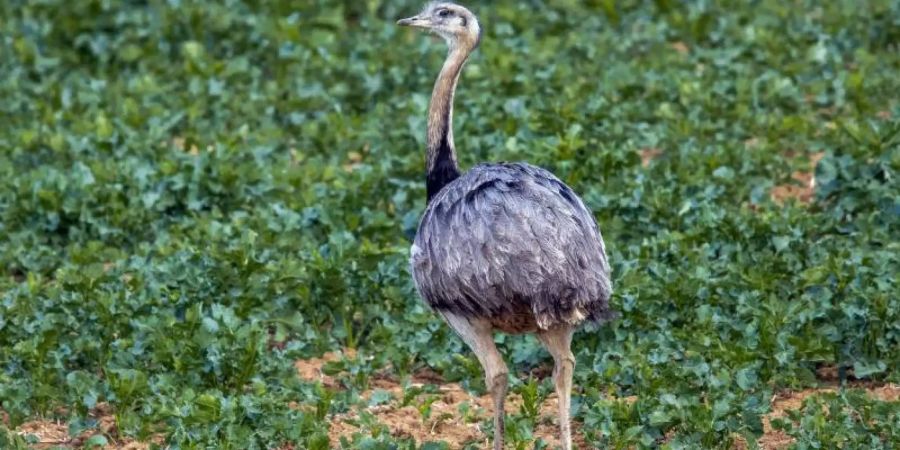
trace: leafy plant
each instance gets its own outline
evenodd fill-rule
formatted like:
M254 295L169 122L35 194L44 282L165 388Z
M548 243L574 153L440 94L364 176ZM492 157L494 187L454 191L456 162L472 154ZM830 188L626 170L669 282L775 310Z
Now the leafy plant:
M772 426L797 439L796 448L852 447L879 448L887 449L895 447L900 441L900 437L897 433L897 426L900 422L900 405L896 402L877 401L869 398L864 391L854 390L842 390L838 393L823 394L805 399L802 409L788 411L787 418L773 420Z
M54 417L83 432L97 426L91 415L102 403L116 418L116 441L163 435L166 445L179 448L327 448L334 416L367 408L361 394L381 372L405 378L426 367L478 394L484 390L480 365L439 318L418 300L408 272L408 248L424 206L423 147L428 96L443 53L430 41L392 24L422 5L411 1L109 1L15 0L0 3L0 98L0 383L0 406L9 430L37 417ZM734 436L759 437L773 390L817 384L816 370L827 366L869 381L900 381L900 299L896 276L900 271L900 193L898 3L885 0L714 2L656 0L521 2L508 0L472 5L484 24L485 38L464 73L456 103L456 130L462 167L482 161L523 160L549 168L572 186L595 213L609 248L620 320L577 333L574 415L588 444L616 448L713 448L731 445ZM891 406L846 394L815 399L783 425L798 446L890 446L896 413ZM531 380L513 386L527 405L510 419L509 440L515 446L543 445L534 434L536 412L550 388ZM339 443L344 449L443 447L393 436L373 415ZM499 336L498 342L516 377L552 361L533 338ZM348 348L357 352L323 368L337 382L330 386L299 380L292 362ZM428 416L434 387L409 387L401 401ZM808 201L772 198L778 186L810 189ZM24 439L3 428L0 447L25 448ZM820 428L825 416L840 425Z

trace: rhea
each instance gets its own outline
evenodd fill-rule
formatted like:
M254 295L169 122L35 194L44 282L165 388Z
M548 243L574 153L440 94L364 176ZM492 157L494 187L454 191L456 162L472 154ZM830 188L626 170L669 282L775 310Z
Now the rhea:
M472 350L485 370L485 385L491 396L494 410L494 450L503 448L504 426L504 403L508 387L508 369L494 343L493 332L498 331L512 334L533 333L554 358L553 380L558 399L562 449L571 450L570 399L575 359L570 349L574 330L585 321L602 322L614 316L608 305L612 289L605 246L593 214L572 189L548 171L525 163L480 164L463 173L459 170L452 130L453 98L464 63L481 42L482 30L474 13L454 3L440 2L428 4L420 14L396 22L400 25L423 29L444 37L450 51L435 82L428 112L426 168L427 205L410 252L411 271L420 296L437 312Z

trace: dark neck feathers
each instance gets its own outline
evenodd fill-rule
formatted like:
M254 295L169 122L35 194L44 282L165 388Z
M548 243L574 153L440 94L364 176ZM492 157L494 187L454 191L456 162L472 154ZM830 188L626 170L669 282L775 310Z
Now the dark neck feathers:
M453 139L452 123L454 94L460 74L468 56L474 47L467 45L452 45L449 54L437 79L433 90L428 119L426 167L427 168L426 183L428 202L445 186L460 176Z

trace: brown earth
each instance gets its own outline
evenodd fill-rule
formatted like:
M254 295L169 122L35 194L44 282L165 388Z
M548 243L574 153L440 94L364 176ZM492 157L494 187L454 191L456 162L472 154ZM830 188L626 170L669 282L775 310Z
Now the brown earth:
M663 154L662 149L656 148L646 148L639 150L641 160L641 164L644 168L649 167L651 162Z
M403 405L404 389L402 383L388 376L373 380L368 391L362 394L363 400L368 400L376 390L389 392L391 400L384 404L366 407L332 417L329 436L332 448L340 448L341 436L350 441L355 433L369 434L377 428L399 438L411 438L419 443L435 440L443 440L456 450L470 443L489 449L489 437L481 428L481 423L491 417L491 398L487 395L478 396L469 393L456 383L445 383L433 371L414 374L407 388L425 390ZM824 366L818 374L828 382L822 387L795 391L785 390L772 397L771 412L763 417L764 435L756 442L761 450L781 450L793 443L793 438L771 426L772 419L787 417L787 411L801 408L804 399L812 395L837 391L838 383L828 375L836 370ZM551 449L559 445L556 415L557 401L555 395L550 395L540 407L534 437L543 439ZM900 386L891 384L881 385L860 381L850 381L847 387L866 390L872 398L884 401L900 401ZM327 354L320 358L298 361L297 366L301 377L308 380L322 379L321 367L325 362L337 360L338 354ZM584 449L590 448L580 430L580 423L573 422L573 444L575 448ZM522 400L518 395L511 394L507 400L505 410L508 415L520 413ZM742 436L734 436L734 449L750 448ZM426 415L417 407L430 401L430 413ZM629 404L636 401L638 397L630 396L618 400ZM432 393L425 388L429 385L436 385Z
M344 354L351 358L355 357L355 352L351 349L345 349L343 353L335 352L330 352L326 353L321 357L295 361L294 365L298 372L299 377L306 381L320 381L325 387L332 388L337 388L338 384L336 380L323 372L323 368L327 363L340 361Z
M451 448L462 448L465 444L479 443L484 447L489 447L489 437L481 430L481 423L491 418L492 402L489 395L474 396L456 383L443 383L434 390L423 389L433 381L430 377L423 380L417 373L407 387L424 391L403 402L404 388L398 380L386 377L374 380L369 391L361 395L366 402L374 392L381 390L390 394L391 399L387 404L365 407L360 410L333 417L329 436L332 448L339 448L341 436L351 440L354 433L370 431L360 416L369 415L375 418L378 424L385 426L391 435L398 438L411 438L420 443L435 440L442 440L450 444ZM557 398L552 394L540 407L534 435L535 439L541 438L552 448L559 445L557 419ZM519 395L509 394L504 408L508 415L520 413L522 400ZM583 436L579 432L579 423L573 423L573 441L577 448L588 448Z
M759 439L758 444L762 450L772 450L788 448L795 440L782 431L773 429L770 422L774 419L787 417L787 411L800 409L805 399L813 395L825 393L837 392L838 384L833 383L824 387L795 391L784 391L773 396L771 412L763 418L764 433L763 437ZM865 389L869 396L874 399L890 402L900 401L900 385L888 384L879 386L871 383L858 382L847 384L851 388Z
M688 45L682 41L678 41L670 43L670 47L674 50L680 54L686 54L690 53L690 49Z
M799 168L792 173L790 182L777 185L770 190L770 196L773 202L779 205L783 205L792 199L802 204L809 204L814 200L816 186L815 171L816 165L825 156L824 152L815 152L802 155L796 152L788 151L783 155L792 161ZM662 149L650 147L638 150L641 160L642 167L647 168L664 153ZM743 142L748 149L757 148L760 144L758 139L752 138Z
M30 447L36 450L51 449L71 449L82 448L85 441L96 435L104 435L109 443L102 448L106 450L148 450L151 442L141 442L128 438L119 438L115 422L115 418L110 407L106 403L101 403L90 412L90 416L96 418L98 423L98 429L86 431L75 437L70 437L68 433L68 424L59 420L39 419L24 423L15 429L15 433L23 436L32 435L38 438L38 443ZM165 441L163 434L157 434L151 439L152 443L161 444Z
M782 205L792 199L804 204L810 204L814 198L816 185L815 174L815 169L817 164L825 154L821 152L807 154L805 164L801 163L801 169L793 172L791 182L774 186L770 192L770 196L775 203ZM785 156L792 158L796 156L792 153L788 152Z
M355 433L369 434L376 430L386 432L397 438L411 438L419 443L435 440L443 440L456 449L472 443L487 449L490 437L481 428L481 424L491 417L491 401L488 395L473 395L456 383L446 383L434 372L423 370L412 376L405 388L400 381L388 375L379 376L370 382L370 388L361 395L366 403L376 391L385 391L391 399L381 404L359 408L351 412L332 416L329 437L332 448L339 448L341 437L351 440ZM27 422L14 429L18 435L35 435L39 442L33 448L40 450L54 448L73 449L80 448L87 439L97 434L103 434L109 442L104 450L147 450L150 443L119 437L111 409L107 404L100 404L90 414L98 420L98 429L87 431L76 437L69 437L67 424L58 420L40 419ZM801 409L804 399L814 395L838 390L838 381L828 380L823 387L794 391L786 390L774 395L771 401L771 412L763 417L764 434L757 442L760 449L767 450L782 450L793 444L793 439L783 432L772 428L772 419L787 417L787 411ZM328 389L340 389L336 378L323 374L322 367L329 362L338 361L345 355L353 358L354 352L345 350L341 353L330 353L318 357L295 362L300 377L308 381L319 381ZM557 401L552 393L539 408L534 434L535 440L542 438L551 449L559 445L556 415ZM900 385L890 384L881 385L863 381L849 381L848 388L863 389L874 399L892 402L900 401ZM576 448L585 449L590 448L580 430L580 423L573 422L573 443ZM507 399L505 411L509 415L521 412L522 398L513 394ZM733 449L750 448L742 437L735 435ZM824 367L817 374L822 378L829 379L830 368ZM157 434L150 441L162 445L164 441L162 434ZM629 404L636 401L638 397L630 396L617 400ZM404 403L404 395L412 390L419 391Z

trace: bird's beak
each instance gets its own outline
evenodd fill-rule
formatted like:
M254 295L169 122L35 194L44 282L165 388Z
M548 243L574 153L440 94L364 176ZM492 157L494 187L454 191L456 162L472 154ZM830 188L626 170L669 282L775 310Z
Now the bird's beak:
M418 16L413 16L413 17L402 19L397 21L397 25L403 26L407 26L421 28L426 28L430 25L430 21L429 21Z

